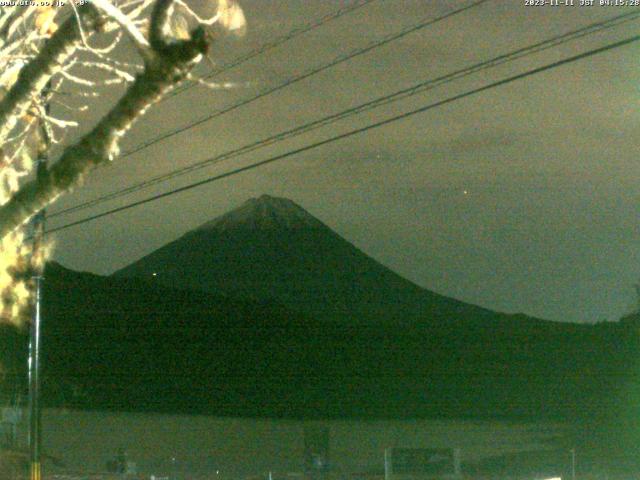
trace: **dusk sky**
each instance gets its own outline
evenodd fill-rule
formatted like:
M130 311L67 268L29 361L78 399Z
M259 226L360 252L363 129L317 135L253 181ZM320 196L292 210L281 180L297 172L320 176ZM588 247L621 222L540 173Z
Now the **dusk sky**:
M508 84L272 164L57 233L54 258L68 267L107 275L251 198L265 193L290 198L368 254L415 283L439 293L499 311L520 312L558 321L589 322L618 319L636 304L633 286L640 277L640 245L638 135L640 124L640 46L636 43ZM336 66L95 171L84 187L58 201L49 211L53 213L148 178L214 156L349 107L600 20L631 12L633 8L595 6L525 6L525 0L492 0ZM377 0L252 59L215 79L234 85L228 89L192 88L155 106L127 136L123 151L239 101L429 17L435 17L474 2L453 0ZM300 147L557 60L638 34L637 20L477 74L173 180L96 207L49 220L50 228ZM210 57L221 66L290 31L352 3L333 0L241 0L247 20L247 35L218 39ZM74 136L89 128L104 110L96 109L82 118L82 127ZM122 91L104 91L111 100Z

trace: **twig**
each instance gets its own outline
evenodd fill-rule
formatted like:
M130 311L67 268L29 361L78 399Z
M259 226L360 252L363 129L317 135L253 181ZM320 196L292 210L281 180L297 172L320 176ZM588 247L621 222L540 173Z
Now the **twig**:
M17 120L27 111L35 95L42 91L51 77L61 69L63 64L73 53L80 38L80 30L74 18L69 18L57 32L46 42L36 58L27 64L20 72L17 80L7 94L0 102L0 144L3 144L6 138L16 124ZM102 18L91 4L87 4L81 8L81 18L87 30L96 30L102 22Z
M150 29L150 55L145 61L145 67L112 110L98 122L94 129L81 138L79 142L65 150L57 162L41 177L25 184L7 203L0 208L0 239L12 232L32 216L65 192L82 183L87 173L101 164L111 161L118 153L119 141L137 119L141 117L152 104L156 102L175 85L184 79L208 49L208 40L202 28L195 29L188 40L167 43L161 32L168 19L168 12L172 5L171 0L158 0L152 13Z

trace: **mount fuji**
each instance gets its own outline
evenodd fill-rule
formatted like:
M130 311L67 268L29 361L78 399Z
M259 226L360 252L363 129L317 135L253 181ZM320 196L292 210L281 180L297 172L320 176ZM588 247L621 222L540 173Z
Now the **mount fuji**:
M153 278L167 286L193 289L261 301L275 301L316 318L370 324L412 324L435 320L445 321L494 316L494 312L443 296L423 288L403 278L361 251L292 200L264 195L249 200L237 208L195 229L117 272L116 276Z

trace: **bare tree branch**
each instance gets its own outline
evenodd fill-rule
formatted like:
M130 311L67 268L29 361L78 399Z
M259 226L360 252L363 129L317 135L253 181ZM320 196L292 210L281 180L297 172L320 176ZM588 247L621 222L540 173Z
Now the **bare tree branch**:
M118 8L113 5L109 0L92 0L93 3L107 14L123 28L129 35L136 45L139 51L144 51L149 47L149 43L136 26L133 21Z
M163 32L167 31L170 19L171 10L173 6L173 0L157 0L152 11L150 29L149 34L149 38L151 46L156 52L160 52L169 46Z
M152 13L150 35L151 53L145 61L145 67L112 110L98 122L95 128L74 145L68 148L46 174L39 180L34 180L22 186L18 192L5 204L0 209L0 239L17 228L61 194L80 184L88 172L101 164L111 160L118 154L118 141L138 118L167 91L184 79L208 49L208 41L203 28L198 28L192 32L189 40L171 42L163 37L163 28L168 20L172 0L158 0Z
M0 167L0 321L24 325L32 294L31 269L42 266L47 254L45 250L25 241L27 220L62 194L81 184L90 170L117 157L120 140L139 117L171 88L189 76L193 68L205 56L208 45L204 26L216 23L230 31L244 28L242 9L232 0L217 0L217 13L209 18L201 17L182 0L91 0L87 5L78 9L60 26L56 22L57 10L51 5L0 9ZM59 111L51 113L47 107L52 102L61 103L58 96L96 98L93 86L132 81L122 97L105 117L98 121L92 130L73 145L67 146L49 170L43 162L36 162L50 146L58 132L64 133L79 122L75 117L62 118ZM141 66L119 61L109 56L124 34L131 36L141 58ZM104 33L109 45L97 48L86 41L96 30ZM78 112L88 107L72 101L63 107ZM96 71L85 77L87 69L102 70L101 79L94 79ZM201 27L191 31L186 17ZM74 83L68 91L60 88L68 82ZM149 6L152 10L150 16L143 15ZM39 172L34 179L28 175L35 171Z
M6 95L0 102L0 145L4 143L7 137L18 121L31 105L34 97L43 90L47 83L73 53L81 38L81 28L91 31L97 30L103 21L95 7L90 4L86 4L81 8L80 17L83 24L82 28L73 17L68 18L61 28L47 41L38 55L21 70L18 79Z

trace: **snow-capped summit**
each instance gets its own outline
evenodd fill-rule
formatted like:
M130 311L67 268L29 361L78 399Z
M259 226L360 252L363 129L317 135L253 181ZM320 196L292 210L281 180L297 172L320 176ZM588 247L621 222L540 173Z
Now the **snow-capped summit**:
M325 226L295 202L286 198L276 197L265 194L257 198L252 198L248 200L239 207L215 219L204 224L196 230L201 231L207 231L212 230L223 231L241 228L260 229L285 228L283 229L316 228Z

